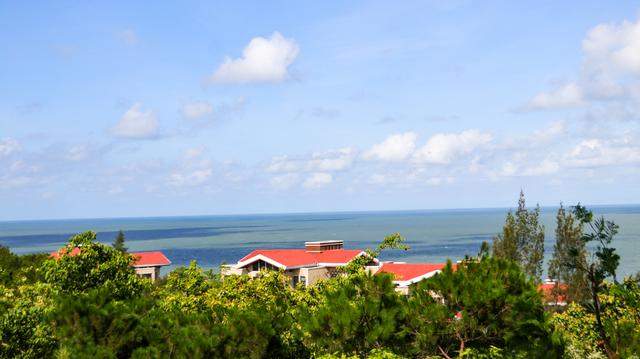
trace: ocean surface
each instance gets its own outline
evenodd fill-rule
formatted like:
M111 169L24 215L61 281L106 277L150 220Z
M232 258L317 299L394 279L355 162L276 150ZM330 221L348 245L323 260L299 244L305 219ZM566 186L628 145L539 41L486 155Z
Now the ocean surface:
M482 241L490 241L500 231L508 209L424 210L419 211L359 212L213 216L49 220L0 222L0 245L7 246L16 253L52 252L62 246L70 236L81 231L92 230L98 232L98 240L110 244L119 229L125 230L126 244L130 251L162 250L173 263L165 272L194 260L204 267L217 269L221 263L234 263L255 248L302 248L305 241L343 239L346 248L374 248L388 233L399 232L406 237L410 251L385 251L381 257L385 260L440 262L449 258L455 261L477 253ZM640 205L634 206L611 206L593 207L594 212L615 221L620 227L620 232L613 244L622 257L619 273L624 276L640 271ZM549 259L553 250L556 208L543 208L541 218L546 228L545 258Z

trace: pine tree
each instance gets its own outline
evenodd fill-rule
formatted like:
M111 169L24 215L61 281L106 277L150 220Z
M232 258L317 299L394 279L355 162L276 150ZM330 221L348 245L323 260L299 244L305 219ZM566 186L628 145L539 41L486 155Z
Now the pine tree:
M542 266L544 255L544 226L539 223L540 206L536 206L535 210L527 210L523 191L521 191L518 203L518 208L515 213L509 212L506 218L502 233L494 238L493 250L494 256L510 260L520 264L523 271L531 277L540 280L542 273Z
M557 222L557 226L555 232L556 242L554 246L553 256L549 264L549 276L568 286L565 293L559 287L558 294L566 294L568 301L583 301L589 298L589 287L584 269L586 266L586 250L585 243L581 240L582 234L582 224L578 222L573 214L566 211L561 203L556 216Z
M125 247L125 239L124 232L120 229L112 245L112 247L119 251L123 252L127 252L128 248Z

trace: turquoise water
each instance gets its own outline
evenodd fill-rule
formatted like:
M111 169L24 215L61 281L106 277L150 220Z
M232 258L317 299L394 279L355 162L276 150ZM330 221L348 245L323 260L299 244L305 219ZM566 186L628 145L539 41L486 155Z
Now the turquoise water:
M467 209L463 210L436 210L414 211L251 215L182 217L89 219L0 222L0 244L7 246L17 253L51 252L63 245L69 236L80 231L91 230L98 232L98 239L107 243L111 242L119 229L124 229L129 250L162 250L173 263L173 267L187 264L193 259L205 267L216 268L222 263L233 263L255 248L290 248L302 247L305 241L336 239L344 240L346 248L360 248L375 247L385 235L398 231L405 237L411 249L407 251L390 251L383 254L382 259L390 260L439 262L448 259L457 260L463 258L465 254L476 254L483 240L489 240L501 230L507 209ZM622 257L620 273L624 275L640 271L640 206L594 207L595 212L615 221L621 228L614 245ZM543 208L542 219L547 231L545 249L549 258L554 243L555 208Z

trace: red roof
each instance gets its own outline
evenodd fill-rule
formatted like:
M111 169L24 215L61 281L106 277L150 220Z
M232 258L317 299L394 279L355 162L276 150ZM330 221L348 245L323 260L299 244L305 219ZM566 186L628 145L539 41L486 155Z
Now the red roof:
M160 266L165 266L171 264L170 260L160 251L153 251L151 252L137 252L131 253L136 259L133 265L135 267Z
M564 283L546 282L539 285L538 289L542 294L546 302L551 303L566 303L566 294L568 287L568 285ZM554 290L557 284L558 288L558 292L554 294Z
M446 263L404 263L384 262L378 272L378 273L383 272L393 274L396 281L409 281L430 273L435 271L440 270L446 266Z
M309 252L303 249L259 249L253 251L241 259L238 263L246 262L251 260L260 255L278 263L288 268L292 267L311 266L315 266L321 263L346 264L364 251L360 250L350 250L340 249L328 250L320 252Z
M135 252L129 253L134 256L135 260L133 264L134 267L162 266L164 266L171 264L170 260L160 251L152 251L150 252ZM62 255L67 255L66 248L63 248L58 251L53 252L49 255L54 258L58 258ZM72 256L78 255L80 252L80 248L76 247L68 254Z

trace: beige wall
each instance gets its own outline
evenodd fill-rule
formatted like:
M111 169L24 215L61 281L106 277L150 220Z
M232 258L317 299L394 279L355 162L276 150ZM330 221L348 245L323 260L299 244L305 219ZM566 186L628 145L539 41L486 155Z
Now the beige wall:
M159 277L160 271L160 267L134 267L134 269L137 275L141 277L148 278L152 281L156 281Z

